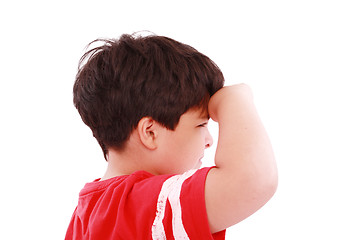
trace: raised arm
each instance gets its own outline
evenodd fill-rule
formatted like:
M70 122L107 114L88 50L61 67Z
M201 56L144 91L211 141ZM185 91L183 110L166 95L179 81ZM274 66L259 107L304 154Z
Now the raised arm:
M264 205L275 193L277 186L277 169L271 144L261 121L257 113L253 100L251 89L246 84L240 84L220 89L210 100L209 107L210 117L219 124L219 137L218 144L215 156L215 168L211 169L206 179L205 192L206 207L211 231L214 233L236 224L251 215Z

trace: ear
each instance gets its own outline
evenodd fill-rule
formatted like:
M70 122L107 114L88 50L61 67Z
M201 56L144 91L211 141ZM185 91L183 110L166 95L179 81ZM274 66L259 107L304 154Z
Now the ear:
M157 139L158 133L158 125L156 121L149 117L143 117L139 122L137 127L137 131L140 139L143 145L147 148L151 150L153 150L157 148L156 137Z

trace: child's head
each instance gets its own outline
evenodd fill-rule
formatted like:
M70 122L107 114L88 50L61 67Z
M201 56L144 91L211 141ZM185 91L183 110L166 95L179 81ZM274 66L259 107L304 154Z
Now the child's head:
M137 126L138 122L144 117L150 117L170 130L174 130L178 123L181 116L190 109L198 108L206 112L210 97L223 86L224 80L223 76L217 65L207 57L191 47L166 37L156 36L137 37L130 35L122 35L118 40L102 40L104 44L89 51L81 58L78 72L74 86L74 103L80 114L85 124L89 126L100 145L105 157L110 148L119 149L123 148L131 133Z

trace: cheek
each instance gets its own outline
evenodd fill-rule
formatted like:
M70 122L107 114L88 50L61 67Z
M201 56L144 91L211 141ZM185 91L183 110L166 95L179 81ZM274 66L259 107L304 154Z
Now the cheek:
M192 154L194 158L197 158L200 157L198 156L203 154L205 143L203 135L199 130L199 132L186 142L187 150Z
M166 146L166 153L176 159L176 161L184 161L189 162L198 160L203 154L205 147L205 143L206 129L196 129L192 131L185 133L181 135L174 135L167 139Z

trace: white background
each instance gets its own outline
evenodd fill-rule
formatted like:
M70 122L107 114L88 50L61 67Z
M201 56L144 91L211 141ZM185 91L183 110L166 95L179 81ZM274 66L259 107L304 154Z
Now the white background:
M360 239L360 164L360 93L360 9L356 1L343 0L263 1L129 1L103 1L4 1L0 5L1 44L0 61L0 122L0 182L1 186L0 209L0 239L63 239L80 190L84 183L102 176L106 166L100 148L72 105L72 87L79 60L87 43L99 37L117 37L124 33L146 30L173 38L193 46L213 59L223 71L227 85L244 82L252 87L259 112L271 138L277 159L280 177L279 188L273 199L261 210L246 220L228 229L227 239L347 239ZM215 149L214 145L205 158L210 162ZM211 132L217 135L216 124L210 124Z

